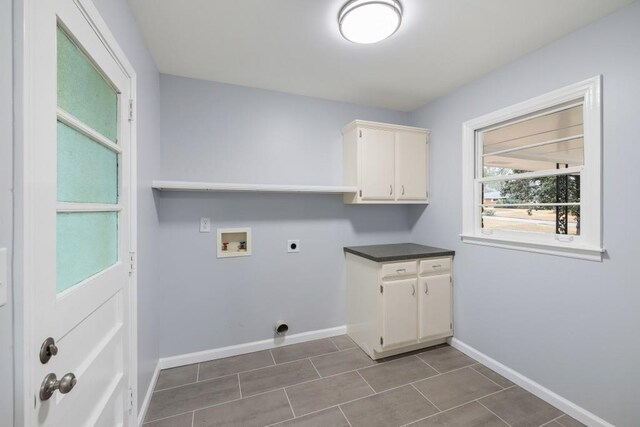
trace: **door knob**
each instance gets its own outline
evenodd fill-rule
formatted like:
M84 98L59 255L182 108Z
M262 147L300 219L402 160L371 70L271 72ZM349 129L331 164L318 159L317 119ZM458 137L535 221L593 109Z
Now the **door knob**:
M40 350L39 354L39 358L42 364L46 364L50 359L53 356L57 355L58 351L55 341L52 337L48 337L43 343Z
M77 383L77 379L73 373L66 373L59 381L54 373L49 373L43 380L40 390L40 399L44 401L48 400L57 389L63 394L67 394L74 388Z

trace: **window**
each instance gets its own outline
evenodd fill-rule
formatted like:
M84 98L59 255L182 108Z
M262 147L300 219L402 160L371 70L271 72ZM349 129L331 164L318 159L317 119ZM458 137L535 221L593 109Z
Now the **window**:
M601 78L596 77L472 120L463 124L463 229L462 238L464 242L595 260L601 260L603 251L601 234Z

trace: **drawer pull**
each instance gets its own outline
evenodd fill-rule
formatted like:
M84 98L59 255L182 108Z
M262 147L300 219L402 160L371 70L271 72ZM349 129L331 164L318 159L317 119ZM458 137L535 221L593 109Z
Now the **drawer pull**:
M440 264L435 264L437 265L432 265L432 268L437 269L443 268L442 267L442 265Z
M416 290L415 285L412 285L412 296L415 296Z
M429 294L429 290L428 285L425 281L425 294L427 295Z
M406 269L404 268L400 268L402 269L396 269L397 274L398 273L401 273L406 272Z

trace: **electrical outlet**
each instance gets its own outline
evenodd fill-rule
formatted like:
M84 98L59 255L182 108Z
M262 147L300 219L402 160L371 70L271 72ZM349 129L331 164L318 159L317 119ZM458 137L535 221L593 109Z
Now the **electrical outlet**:
M300 251L300 241L298 240L288 240L287 243L287 251L290 253L296 253Z
M204 217L200 218L200 232L203 233L207 233L211 232L211 219L208 217Z

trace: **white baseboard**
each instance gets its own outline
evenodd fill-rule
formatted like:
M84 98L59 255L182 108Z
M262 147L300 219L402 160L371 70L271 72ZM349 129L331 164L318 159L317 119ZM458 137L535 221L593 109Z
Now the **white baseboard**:
M197 352L173 356L159 359L159 365L160 369L165 369L213 360L248 353L304 342L346 334L346 325L327 329L312 331L247 343Z
M141 407L138 413L138 425L142 426L150 403L153 392L155 388L158 377L160 370L160 361L158 361L152 376L149 386L147 390Z
M602 419L596 415L581 407L534 381L459 340L453 337L450 341L450 345L490 368L524 389L550 404L556 407L577 420L589 426L598 427L614 427L612 424Z

